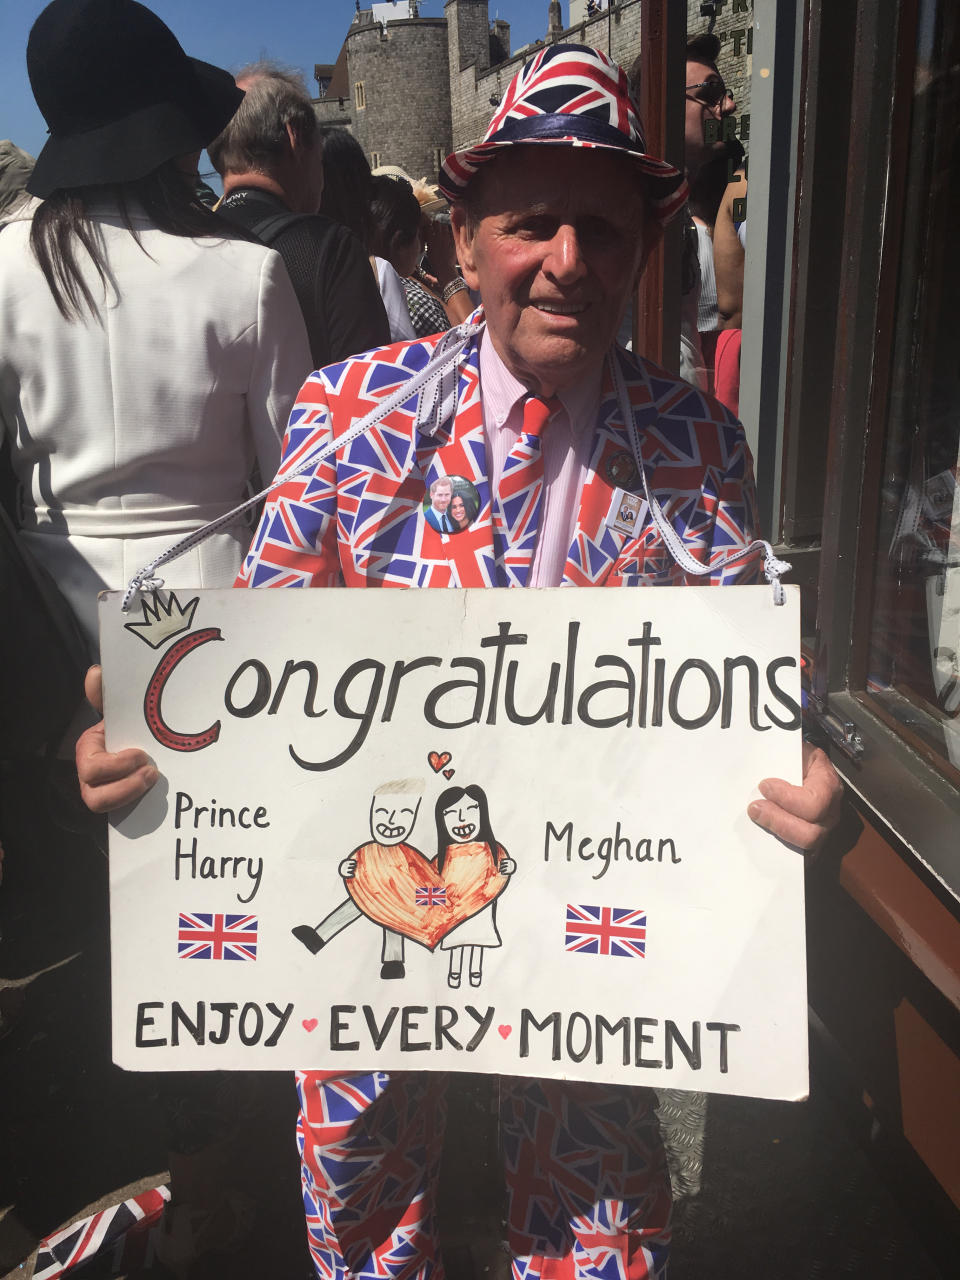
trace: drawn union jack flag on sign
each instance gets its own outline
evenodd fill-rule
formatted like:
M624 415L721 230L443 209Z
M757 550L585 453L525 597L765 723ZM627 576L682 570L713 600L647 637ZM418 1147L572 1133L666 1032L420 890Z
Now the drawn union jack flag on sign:
M212 913L179 913L178 952L179 958L205 960L257 960L258 920L255 915Z
M415 904L419 906L425 906L429 907L437 905L446 905L446 888L426 887L418 887L415 892Z
M565 951L633 958L644 958L646 937L646 911L628 908L567 904Z

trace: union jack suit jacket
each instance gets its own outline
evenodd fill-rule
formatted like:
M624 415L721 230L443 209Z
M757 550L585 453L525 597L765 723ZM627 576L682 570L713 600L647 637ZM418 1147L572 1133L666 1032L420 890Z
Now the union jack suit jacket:
M458 358L457 398L454 416L427 435L414 432L417 394L343 449L273 491L237 580L237 586L270 586L472 587L510 585L510 548L499 545L493 522L478 369L478 338L472 338ZM608 365L605 369L588 470L563 579L564 585L654 585L749 582L759 579L759 559L726 570L718 564L724 554L752 542L757 525L751 461L741 425L722 405L649 362L616 348L641 442L641 452L650 490L694 557L717 568L702 579L687 574L676 564L642 501L633 500L634 525L614 526L626 495L643 495ZM426 364L439 338L383 347L312 374L301 390L289 419L278 478L340 435ZM424 512L431 483L440 476L463 477L476 486L480 508L468 531L441 535L427 523Z

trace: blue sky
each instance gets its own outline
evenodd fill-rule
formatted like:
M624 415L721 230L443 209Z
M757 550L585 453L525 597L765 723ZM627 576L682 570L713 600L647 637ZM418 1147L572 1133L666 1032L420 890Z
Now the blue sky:
M354 0L279 0L265 5L261 0L147 0L148 5L169 25L188 54L231 69L264 56L303 70L310 91L316 91L312 77L314 63L334 62L355 11ZM46 127L34 103L25 68L26 40L33 21L45 6L42 0L0 0L0 138L9 138L36 156L46 137ZM514 48L543 36L547 23L548 0L492 0L489 14L511 21ZM422 16L442 16L444 0L420 0Z

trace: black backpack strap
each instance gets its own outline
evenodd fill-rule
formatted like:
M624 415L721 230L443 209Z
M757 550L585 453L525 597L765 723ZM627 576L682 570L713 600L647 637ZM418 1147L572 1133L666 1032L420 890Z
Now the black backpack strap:
M269 215L252 226L250 230L265 245L270 246L288 228L314 215L300 214L287 211L281 211Z

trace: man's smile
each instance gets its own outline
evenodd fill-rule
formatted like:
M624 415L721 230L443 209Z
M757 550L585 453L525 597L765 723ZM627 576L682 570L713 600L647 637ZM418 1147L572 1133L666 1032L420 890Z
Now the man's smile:
M567 303L533 300L531 304L534 308L547 314L564 316L583 314L587 309L587 303Z

